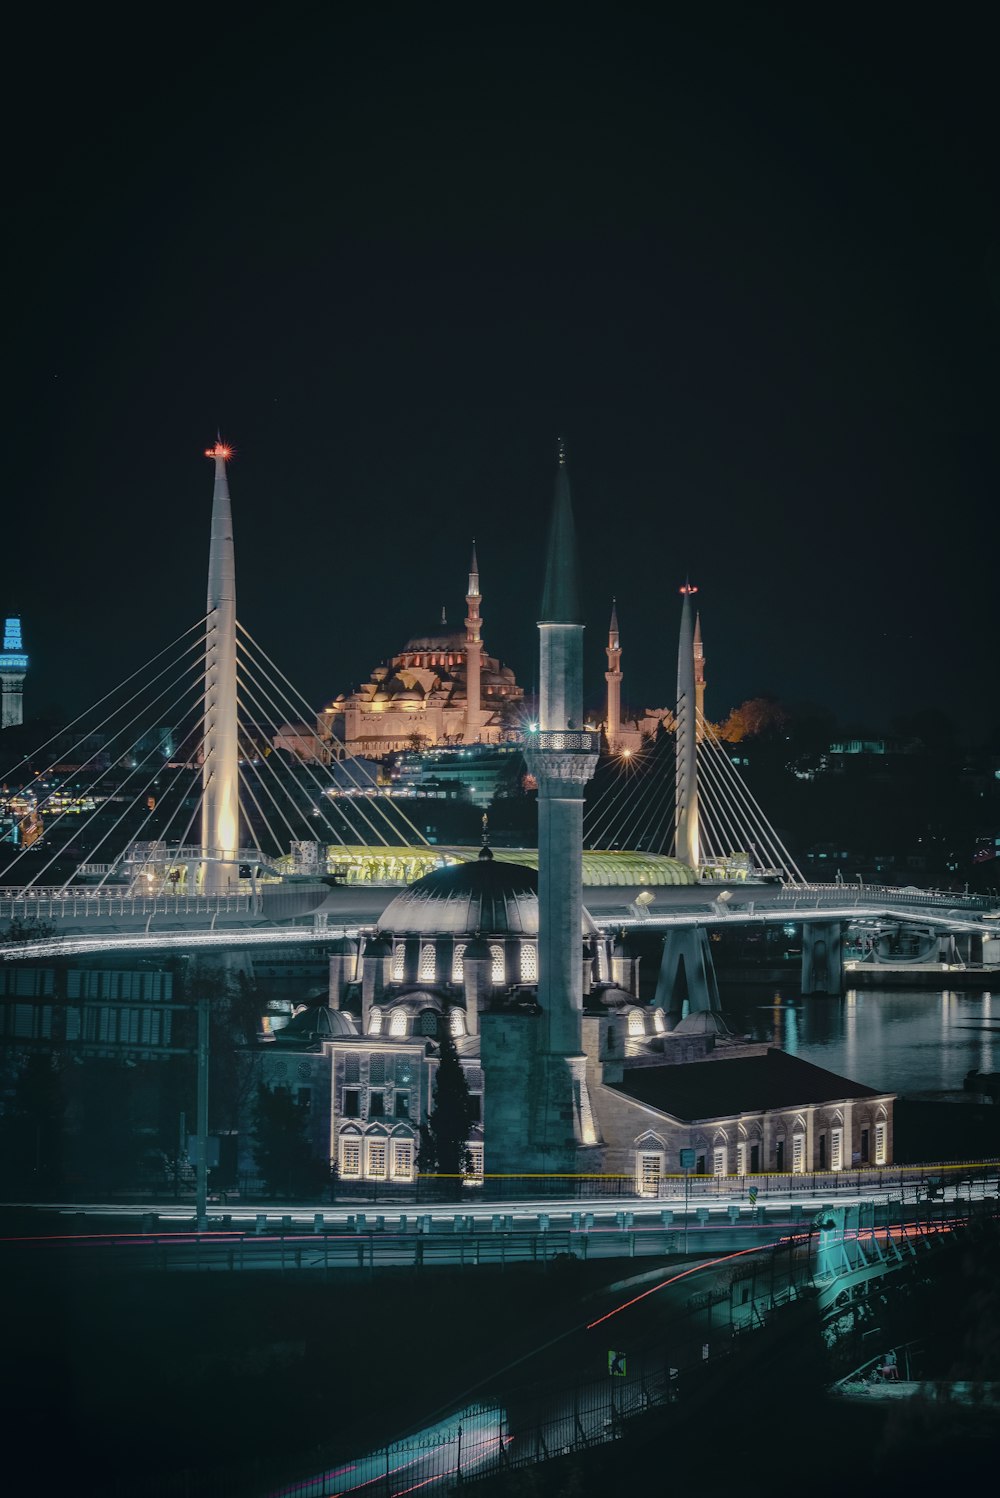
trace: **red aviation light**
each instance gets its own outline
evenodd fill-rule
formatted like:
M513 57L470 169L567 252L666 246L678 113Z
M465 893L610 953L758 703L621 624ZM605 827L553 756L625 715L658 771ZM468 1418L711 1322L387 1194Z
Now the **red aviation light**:
M224 444L220 440L212 447L205 450L205 456L211 458L221 458L225 461L229 461L233 455L233 450L231 446Z
M693 595L699 591L697 586L687 583L679 588L679 593L682 595Z

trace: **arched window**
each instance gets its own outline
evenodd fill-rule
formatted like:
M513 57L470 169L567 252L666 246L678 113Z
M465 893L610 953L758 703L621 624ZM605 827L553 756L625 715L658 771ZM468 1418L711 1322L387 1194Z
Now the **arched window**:
M435 974L435 951L433 943L426 943L421 946L418 973L418 980L423 981L433 981Z
M401 1008L396 1008L391 1012L390 1016L388 1033L390 1037L397 1038L404 1037L407 1033L407 1018L405 1010Z
M503 946L496 944L490 944L490 952L492 960L491 978L494 984L503 984L505 977L505 967Z
M645 1033L645 1026L643 1013L637 1009L630 1009L628 1017L628 1032L630 1037L643 1036Z
M433 1010L423 1010L419 1017L419 1033L424 1036L432 1037L436 1037L438 1033L438 1014Z
M598 980L605 983L608 979L608 961L606 945L603 940L598 943L597 952L597 964Z
M379 1035L382 1030L382 1011L377 1008L373 1008L370 1013L369 1022L369 1035Z
M455 983L461 983L463 978L462 960L466 949L467 943L459 943L454 947L452 961L451 981Z
M538 978L537 947L533 942L522 941L520 945L520 974L522 982L535 982Z
M657 1033L661 1034L666 1032L666 1023L665 1016L662 1009L656 1008L654 1012L654 1025Z
M395 947L393 952L391 972L391 977L393 981L402 981L404 977L405 947L403 943L398 943Z
M452 1008L449 1017L449 1027L452 1038L460 1038L466 1034L466 1027L464 1014L459 1008Z

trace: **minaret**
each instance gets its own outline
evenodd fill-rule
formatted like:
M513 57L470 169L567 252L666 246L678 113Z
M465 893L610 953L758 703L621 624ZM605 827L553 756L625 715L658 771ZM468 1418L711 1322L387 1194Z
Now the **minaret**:
M565 454L561 444L539 628L540 644L539 731L532 738L527 764L538 785L539 913L539 1002L547 1035L542 1048L553 1057L579 1057L582 1051L582 827L585 783L592 777L597 763L598 734L583 731L583 619L578 586L575 532Z
M700 613L696 612L694 624L693 649L695 678L696 732L697 741L701 742L704 730L705 661L700 622Z
M477 742L481 721L481 656L482 650L480 608L480 592L478 566L475 544L473 540L466 599L467 606L466 629L466 690L467 694L465 743Z
M697 740L695 706L697 700L692 598L697 589L688 582L680 590L683 599L678 653L675 766L675 857L696 871L699 867L700 854L697 769Z
M207 601L203 753L202 849L204 853L202 892L219 893L238 887L239 814L235 588L235 566L232 515L226 468L233 451L220 440L206 453L215 463Z
M621 726L621 651L615 599L613 601L606 652L608 663L608 669L605 674L607 684L607 703L606 734L609 751L613 754L616 750Z
M2 694L2 712L0 716L0 728L20 725L23 721L23 685L28 666L28 657L23 648L20 617L16 615L5 618L4 626L3 650L0 654L0 690Z

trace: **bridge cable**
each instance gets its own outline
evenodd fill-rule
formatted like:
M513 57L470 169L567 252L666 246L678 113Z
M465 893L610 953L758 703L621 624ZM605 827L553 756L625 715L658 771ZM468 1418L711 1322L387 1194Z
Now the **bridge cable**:
M177 677L138 713L133 716L128 722L111 737L110 742L113 743L115 738L124 733L130 728L175 687L178 680L182 679L186 674L192 670L192 663L189 662L183 669L179 677ZM108 744L104 744L93 752L72 774L78 775L95 760L107 752ZM123 758L137 748L144 734L149 730L145 727L118 757ZM21 852L7 865L5 873L16 866L33 845L22 848ZM47 796L42 799L41 806L46 801L51 800L69 782L70 776L69 774L60 783L58 787ZM69 807L62 811L48 825L49 832L62 821L69 813ZM95 805L95 811L80 828L81 832L86 827L97 813L99 807ZM95 776L84 790L83 795L87 794L93 788L94 782L100 776ZM32 887L39 877L37 873L26 887ZM53 860L43 867L48 868ZM183 691L191 690L190 685Z
M41 744L31 751L4 774L9 778L30 762L45 749L79 723L93 710L101 705L140 674L194 630L204 625L208 617L207 613L201 619L184 631L160 651L89 706L68 724L59 729ZM85 737L100 730L121 708L119 708L100 724L90 730ZM131 698L122 706L127 706L135 698ZM60 762L57 757L53 764ZM201 637L202 642L206 636Z
M375 781L368 775L368 786L360 782L350 766L351 762L350 757L338 762L343 768L355 789L367 794L369 787L374 787L377 792L375 799L375 810L387 827L394 838L401 840L401 829L393 824L392 820L379 803L386 798L380 791ZM246 647L241 647L246 668L262 673L265 680L291 710L294 715L301 711L274 682L260 663L252 657ZM326 771L330 787L335 790L342 791L343 787L338 783L337 778L319 758L316 762ZM361 815L373 833L380 838L384 846L393 846L384 836L379 833L370 818L362 810ZM428 841L417 830L402 811L393 803L396 813L420 838L425 847ZM315 731L311 731L310 736L317 745L321 755L328 752L327 746ZM255 678L258 687L283 718L284 714L271 695ZM358 830L341 807L337 809L357 838ZM359 846L365 846L363 840L359 838ZM314 782L319 784L314 774ZM347 846L341 838L342 845Z
M315 719L315 712L298 690L237 619L237 627L263 659L299 700L308 713ZM427 839L403 811L395 807L396 813L406 824L416 836L419 845L430 846ZM358 790L363 786L356 777L352 765L356 762L354 756L347 755L337 763L342 765L346 773ZM379 790L378 783L364 767L359 764L358 769L370 787ZM331 741L343 749L343 743L331 733ZM312 736L322 748L322 741L314 731ZM391 826L389 819L382 813L387 825ZM282 692L280 695L289 703L287 695ZM301 708L293 707L294 712L300 712ZM259 663L254 663L261 669ZM280 687L274 689L280 692Z
M325 812L321 812L328 829L335 841L339 842L341 846L346 846L345 841L341 833L332 825ZM358 842L358 846L365 846L364 841L360 836L357 828L349 816L342 809L338 808L343 819L347 823ZM322 784L306 762L303 766L312 780L314 785L318 787L319 795L327 800L326 791ZM264 710L259 700L253 692L250 683L244 679L244 690L250 695L252 705L258 713ZM385 846L390 846L385 838L372 822L368 819L362 807L358 809L362 817L368 824L374 834L380 838ZM288 798L296 805L294 798L289 790L283 785L277 773L276 767L271 764L269 755L265 760L265 764L271 769ZM272 708L277 707L265 690L264 694ZM296 806L296 811L301 809Z

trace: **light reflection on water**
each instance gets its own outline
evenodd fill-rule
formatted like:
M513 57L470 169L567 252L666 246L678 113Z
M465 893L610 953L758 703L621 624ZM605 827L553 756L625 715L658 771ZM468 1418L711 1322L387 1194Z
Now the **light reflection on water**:
M789 1053L878 1090L892 1090L910 1097L962 1096L964 1075L973 1067L984 1073L1000 1070L1000 1002L994 1012L992 993L985 991L851 989L841 997L801 997L797 991L733 988L723 995L723 1005L741 1031L778 1044Z

